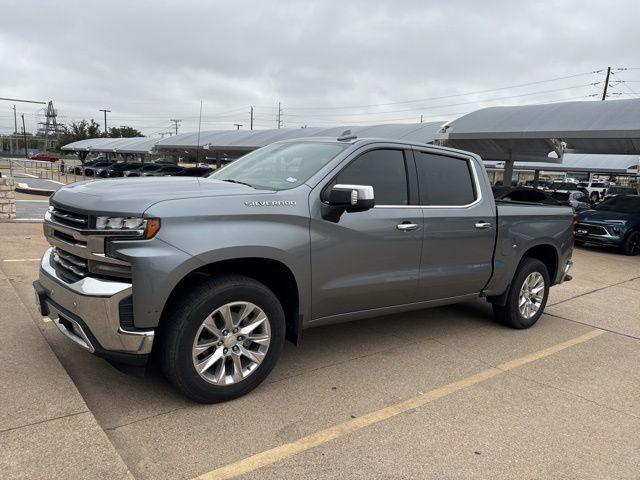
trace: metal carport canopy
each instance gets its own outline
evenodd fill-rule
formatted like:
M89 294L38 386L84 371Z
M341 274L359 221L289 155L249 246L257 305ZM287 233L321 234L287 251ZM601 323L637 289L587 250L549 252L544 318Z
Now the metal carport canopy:
M60 148L65 151L88 152L123 153L142 154L149 154L161 138L138 137L120 138L107 138L102 137L98 138L88 139L70 143Z
M436 122L409 124L391 124L364 126L342 126L327 128L320 127L298 128L288 128L261 130L241 130L209 131L201 132L198 140L198 132L191 132L170 137L159 141L156 146L156 150L159 154L163 151L182 151L200 148L212 152L246 152L283 140L313 137L337 137L347 130L361 138L368 137L413 141L425 143L432 142L436 131L443 125L444 121Z
M640 154L640 99L624 100L568 102L540 105L497 107L486 108L470 113L447 124L436 135L436 143L448 146L472 151L487 159L498 160L540 161L558 163L562 160L548 157L549 153L555 151L558 157L562 157L564 141L567 152L613 154Z
M530 171L569 172L599 173L620 174L634 174L638 171L638 167L640 162L640 156L634 155L581 154L564 154L562 164L543 162L514 162L514 171ZM501 170L504 162L485 160L484 165L489 170Z

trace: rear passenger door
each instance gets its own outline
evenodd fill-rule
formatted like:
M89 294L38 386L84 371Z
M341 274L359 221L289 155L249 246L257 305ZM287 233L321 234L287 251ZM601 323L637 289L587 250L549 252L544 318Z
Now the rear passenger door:
M493 251L496 232L496 220L493 203L489 198L483 198L478 169L472 158L461 155L416 149L414 153L417 170L420 202L424 220L423 231L423 244L417 300L421 301L441 299L480 292L491 276Z

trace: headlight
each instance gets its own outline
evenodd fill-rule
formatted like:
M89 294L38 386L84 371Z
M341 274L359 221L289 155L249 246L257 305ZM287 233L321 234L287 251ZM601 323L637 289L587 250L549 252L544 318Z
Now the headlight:
M106 229L129 230L134 230L143 228L146 219L134 217L117 217L99 216L96 221L96 228L102 230Z
M143 230L143 238L148 239L152 238L160 230L160 220L153 218L129 217L119 217L99 216L96 220L96 229L101 230L115 230L126 231Z

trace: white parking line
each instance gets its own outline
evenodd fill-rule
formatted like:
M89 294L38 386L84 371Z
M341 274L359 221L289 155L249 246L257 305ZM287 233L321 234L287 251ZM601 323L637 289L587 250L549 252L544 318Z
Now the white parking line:
M2 261L4 262L29 262L40 261L40 258L30 258L28 259L6 259Z

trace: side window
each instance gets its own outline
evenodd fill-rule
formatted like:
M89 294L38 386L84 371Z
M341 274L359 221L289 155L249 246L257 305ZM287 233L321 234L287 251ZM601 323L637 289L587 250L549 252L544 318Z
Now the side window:
M404 152L400 150L387 150L381 149L367 152L357 158L344 168L338 175L335 183L346 184L369 185L373 187L376 205L408 205L408 198L407 177Z
M476 199L476 193L472 178L471 167L468 160L451 157L420 152L416 152L420 195L420 201L422 205L450 206L468 205Z

